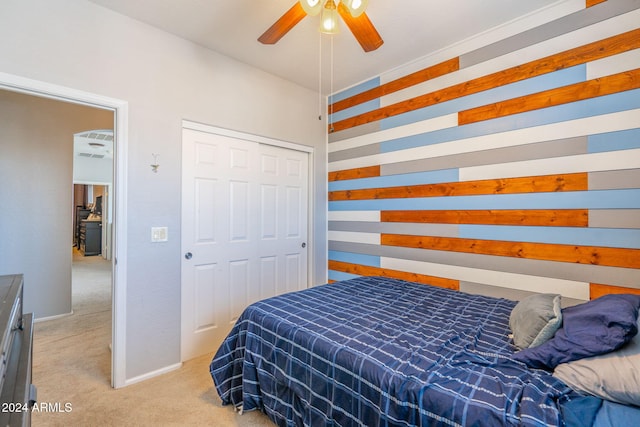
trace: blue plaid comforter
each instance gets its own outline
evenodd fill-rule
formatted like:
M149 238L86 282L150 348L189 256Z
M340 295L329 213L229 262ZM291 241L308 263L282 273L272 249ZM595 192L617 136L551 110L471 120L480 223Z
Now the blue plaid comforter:
M210 371L223 404L232 404L245 410L261 409L279 426L408 426L447 425L459 426L562 425L558 402L570 392L569 388L545 371L530 369L510 357L515 350L510 343L508 319L515 302L381 277L361 277L354 279L270 298L254 304L246 309L212 360Z

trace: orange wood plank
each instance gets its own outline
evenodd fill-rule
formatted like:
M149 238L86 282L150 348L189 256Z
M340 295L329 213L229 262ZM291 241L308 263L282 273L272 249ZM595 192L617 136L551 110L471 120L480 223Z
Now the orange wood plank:
M597 4L605 2L607 0L586 0L586 8L588 8L597 5Z
M454 99L530 78L610 56L640 47L640 28L625 33L527 63L426 94L333 123L332 127L335 132L397 115Z
M330 182L335 181L366 178L375 177L380 177L380 165L375 166L367 167L345 170L330 172L328 175L328 181Z
M502 225L541 226L588 227L588 209L567 209L565 210L433 210L387 211L381 211L381 222L437 223L450 224L479 224Z
M630 90L640 88L640 69L634 70L545 91L467 110L458 113L458 124L463 125L525 112L559 105Z
M499 256L575 263L630 268L640 268L640 249L598 247L537 243L441 237L388 234L381 234L381 245L427 249Z
M393 198L406 198L452 196L473 195L504 194L543 192L580 191L588 190L588 173L583 173L511 178L431 184L367 189L341 190L329 192L329 201L386 199Z
M329 108L329 112L334 113L389 94L446 74L459 70L459 58L456 57L433 66L426 68L371 89L334 103Z
M640 289L609 285L590 283L590 299L595 299L608 294L640 294Z
M329 260L329 269L363 276L381 276L393 278L441 287L449 289L459 290L459 281L457 280L402 271L394 270L343 262L339 261Z

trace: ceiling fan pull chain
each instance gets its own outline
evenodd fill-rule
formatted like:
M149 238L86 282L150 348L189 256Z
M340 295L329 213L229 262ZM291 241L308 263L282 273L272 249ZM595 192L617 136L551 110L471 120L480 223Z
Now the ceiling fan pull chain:
M329 118L329 133L333 133L334 130L333 125L333 93L334 87L333 89L334 77L334 39L331 35L330 54L330 96L328 100L330 105Z
M318 61L319 59L318 84L318 120L322 120L323 110L322 84L322 34L318 31L319 49L319 56Z

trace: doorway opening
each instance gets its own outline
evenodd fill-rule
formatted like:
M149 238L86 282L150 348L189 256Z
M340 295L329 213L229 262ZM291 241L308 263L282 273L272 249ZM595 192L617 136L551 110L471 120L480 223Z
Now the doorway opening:
M92 319L101 319L95 330L100 332L100 337L93 337L97 347L104 351L96 351L98 359L105 361L110 357L110 353L106 351L107 347L111 350L111 329L103 326L111 323L110 309L112 305L112 259L111 248L112 244L113 218L112 199L114 138L112 129L95 129L81 132L73 135L73 174L72 297L73 314L89 315Z
M111 337L110 383L112 387L118 388L126 385L126 261L126 151L128 106L126 102L81 91L4 73L0 73L0 89L9 92L30 95L36 98L42 98L68 105L86 106L111 112L114 134L113 186L112 191L113 207L112 256L109 267L112 276ZM49 284L46 280L38 280L32 286L32 296L25 295L25 304L40 302L48 296L39 296L40 288ZM71 202L69 199L68 210L68 224L71 229ZM35 317L46 318L48 314L34 311ZM45 212L52 206L45 203L39 212ZM71 230L66 238L62 237L63 243L67 246ZM21 270L29 267L15 262ZM40 177L38 184L49 184ZM54 162L50 161L48 167L55 167ZM68 183L66 193L71 194ZM18 164L22 159L15 159Z
M96 162L103 162L109 171L113 160L100 155L88 157L86 148L78 147L78 137L74 136L73 235L71 271L72 275L72 300L73 316L85 319L84 328L76 327L78 334L83 334L82 340L92 345L82 356L70 354L68 359L78 358L85 363L91 358L91 369L96 380L110 378L111 360L111 325L113 269L111 251L111 230L112 232L110 193L111 183L100 184L79 182L83 163L90 163L91 168L83 168L90 171L94 178L102 178L97 175L99 168ZM63 323L69 324L73 319L62 319L58 322L64 327Z

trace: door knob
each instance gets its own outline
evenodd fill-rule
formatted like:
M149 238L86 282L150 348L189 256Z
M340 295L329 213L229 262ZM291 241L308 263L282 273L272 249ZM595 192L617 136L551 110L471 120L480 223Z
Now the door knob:
M190 260L192 257L193 256L191 252L186 252L184 256L185 256L185 259Z
M303 248L307 247L306 246L306 244L304 241L301 246Z

